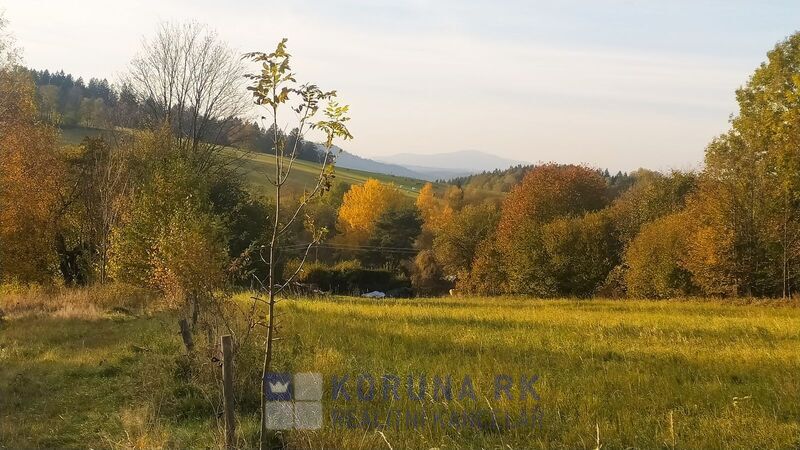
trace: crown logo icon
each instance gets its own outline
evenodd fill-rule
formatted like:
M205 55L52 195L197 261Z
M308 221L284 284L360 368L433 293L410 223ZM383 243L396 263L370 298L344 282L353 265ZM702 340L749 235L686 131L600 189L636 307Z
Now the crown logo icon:
M289 382L283 382L277 381L275 382L271 382L269 383L270 391L273 393L278 394L282 394L287 392L289 387Z

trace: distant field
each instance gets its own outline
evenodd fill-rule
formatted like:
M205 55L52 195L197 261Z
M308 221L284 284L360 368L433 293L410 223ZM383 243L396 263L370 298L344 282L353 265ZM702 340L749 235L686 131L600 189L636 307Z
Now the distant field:
M107 130L94 128L76 127L65 127L60 130L61 134L61 138L64 143L70 145L75 145L80 144L85 137L96 137L110 134L111 132Z
M385 411L387 404L358 402L351 384L352 402L331 401L332 376L363 374L428 377L428 390L434 374L472 377L478 394L476 400L433 401L430 389L424 400L400 399L390 407L436 409L457 413L489 405L494 412L517 407L513 401L496 402L486 393L496 374L540 376L534 385L540 397L541 423L534 429L496 430L435 429L430 425L414 429L336 429L327 415L322 431L291 431L281 438L289 448L590 448L764 448L799 448L800 432L800 308L787 304L732 304L719 301L604 301L462 298L375 301L355 298L285 301L278 305L285 312L276 370L321 372L325 380L325 412L348 407ZM2 447L138 447L217 447L221 430L213 412L220 399L213 383L202 385L187 367L172 313L135 316L124 312L83 315L65 310L42 316L11 317L0 331L0 434ZM237 368L240 445L255 445L258 365L239 360ZM257 342L250 342L242 359L258 356ZM208 357L197 363L215 369ZM8 300L0 299L0 307L9 310Z
M270 188L266 176L274 177L275 165L274 156L260 153L229 150L230 154L235 158L235 164L242 170L251 186L265 194L270 194ZM335 172L336 181L341 181L351 184L363 184L368 178L373 178L385 183L392 183L406 195L415 198L426 181L408 178L336 167ZM311 189L315 185L321 165L301 160L296 160L293 166L293 171L287 184L289 189L300 193L305 189Z
M274 157L270 155L233 149L225 149L226 154L232 159L232 164L239 168L255 191L261 194L269 196L274 195L265 175L273 176L275 168ZM427 181L422 180L337 167L335 171L336 180L352 184L363 184L368 178L374 178L385 183L392 183L405 194L410 197L416 198L420 189ZM293 167L293 171L286 186L287 190L295 194L300 194L306 189L312 189L318 177L320 166L307 161L297 160ZM87 136L95 137L110 134L109 130L79 127L70 127L61 129L62 141L66 144L77 145Z

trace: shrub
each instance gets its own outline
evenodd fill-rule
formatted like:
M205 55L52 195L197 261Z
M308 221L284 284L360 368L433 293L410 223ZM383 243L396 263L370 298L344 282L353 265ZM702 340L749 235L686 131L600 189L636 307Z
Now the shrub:
M297 282L313 285L322 290L344 295L353 294L359 294L375 290L386 292L395 289L410 287L409 281L398 277L393 271L386 269L378 269L364 268L356 261L345 261L333 266L329 266L321 263L307 263L298 275Z
M444 280L441 269L436 260L432 251L428 250L422 250L414 259L410 277L412 285L417 293L423 295L437 295L442 293L451 287L451 283Z

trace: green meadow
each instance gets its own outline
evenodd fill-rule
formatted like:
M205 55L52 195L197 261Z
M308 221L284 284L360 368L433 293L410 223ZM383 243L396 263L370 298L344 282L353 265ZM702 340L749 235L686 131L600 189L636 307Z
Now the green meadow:
M321 430L275 433L275 447L302 448L743 448L797 448L800 444L800 309L794 303L702 300L657 301L545 300L522 298L451 298L392 300L331 297L281 301L276 371L323 373L325 424ZM178 334L175 312L143 308L144 301L82 291L66 291L49 295L4 295L0 303L7 315L0 332L0 442L3 448L40 447L81 448L218 448L223 442L218 368L214 348L200 338L195 356L186 356ZM263 334L257 328L248 338L234 326L241 347L236 360L238 443L243 448L257 447L259 355ZM391 409L457 414L482 409L490 427L436 426L430 419L409 430L405 422L347 426L332 423L331 412L352 409L382 415ZM520 409L519 388L511 388L512 398L493 399L491 387L497 374L539 376L533 385L538 395L539 421L532 427L503 428L500 412ZM402 381L400 400L380 402L380 385L374 402L359 402L353 380L360 374L396 374ZM476 398L433 399L430 382L436 374L459 380L468 375L474 383ZM429 386L425 397L416 401L405 396L405 378L411 374L417 383L424 373ZM349 374L350 401L332 399L332 379ZM247 305L249 294L236 297L240 306Z

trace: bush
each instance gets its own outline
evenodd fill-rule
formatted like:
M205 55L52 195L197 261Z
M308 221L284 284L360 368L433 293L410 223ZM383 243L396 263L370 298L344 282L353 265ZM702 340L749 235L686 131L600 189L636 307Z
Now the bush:
M329 266L321 263L307 263L298 275L296 281L301 283L314 285L319 289L337 294L346 295L353 294L357 295L375 290L386 292L394 289L407 288L411 285L408 280L396 276L395 272L387 269L377 269L363 268L358 261L344 261L333 266Z
M417 254L413 262L411 273L411 282L416 292L421 295L431 296L432 295L439 295L445 292L453 285L444 279L441 268L438 264L432 251L428 250L423 250Z

